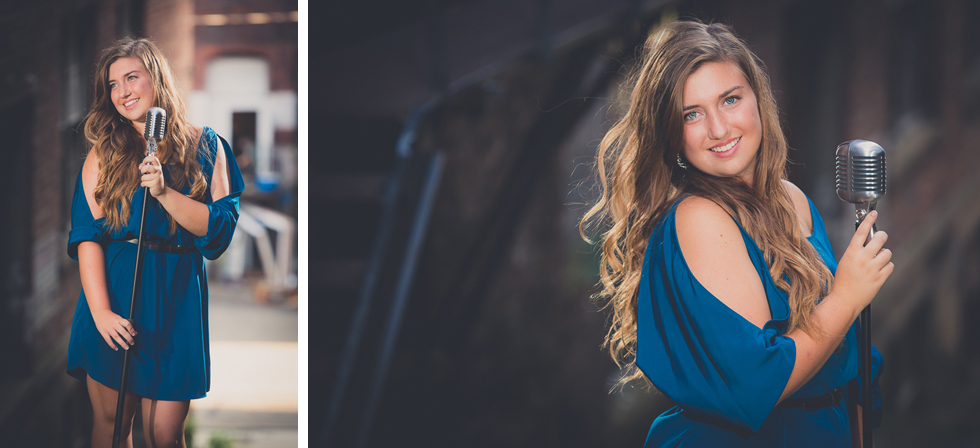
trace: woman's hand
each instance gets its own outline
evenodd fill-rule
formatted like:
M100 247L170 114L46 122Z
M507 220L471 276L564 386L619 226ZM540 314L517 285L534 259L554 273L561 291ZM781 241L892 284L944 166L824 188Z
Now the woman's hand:
M815 308L811 316L822 334L812 336L798 327L787 334L796 343L796 358L792 372L781 396L780 401L796 392L813 377L843 340L848 330L860 313L872 300L894 269L894 265L891 261L891 251L882 248L887 239L885 232L876 232L871 240L864 244L877 217L877 212L871 212L856 231L838 264L832 290Z
M875 232L874 237L868 241L868 235L878 215L874 210L866 217L853 236L838 265L833 286L829 295L833 295L843 305L847 306L857 313L871 302L885 281L894 270L894 264L890 261L892 254L890 250L882 248L888 237L886 233L881 231Z
M99 332L103 337L108 345L114 350L118 350L117 344L127 350L135 343L134 338L137 334L133 325L130 321L109 310L92 310L93 319Z
M166 185L160 161L155 155L147 155L139 166L141 174L141 185L148 188L150 193L153 197L158 198L166 192Z

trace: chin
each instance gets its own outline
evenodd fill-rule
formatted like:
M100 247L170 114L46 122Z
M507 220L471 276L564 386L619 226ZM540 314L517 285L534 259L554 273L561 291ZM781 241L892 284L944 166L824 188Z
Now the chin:
M135 111L116 111L124 118L131 121L136 121L146 115L145 114L141 114Z

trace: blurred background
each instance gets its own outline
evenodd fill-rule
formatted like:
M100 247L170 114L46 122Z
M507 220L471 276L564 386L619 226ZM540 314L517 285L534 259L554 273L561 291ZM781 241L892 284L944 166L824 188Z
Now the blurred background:
M877 447L979 446L980 438L980 367L975 320L980 312L980 150L980 27L980 3L966 0L750 0L735 2L704 0L444 0L408 1L311 3L309 120L312 125L309 176L310 243L309 268L309 421L311 446L582 446L640 446L653 419L672 404L658 392L636 386L609 393L620 372L600 347L608 318L590 298L598 278L596 253L578 235L577 222L597 194L590 171L598 141L623 110L621 83L645 37L660 24L680 17L729 23L767 65L791 148L791 179L818 205L839 256L853 229L853 207L835 197L833 152L840 142L857 138L874 140L887 149L889 192L879 208L897 269L874 303L874 341L885 356L883 426L875 432Z
M181 84L191 123L211 127L231 144L246 181L237 232L229 251L209 265L212 388L207 398L193 401L187 430L193 446L296 446L298 437L297 235L298 185L298 2L294 0L46 0L33 2L0 2L0 151L5 159L0 165L0 296L0 445L14 447L87 447L91 428L91 410L85 386L65 373L70 325L80 290L77 263L66 256L73 189L87 150L81 125L92 99L92 78L101 50L123 36L152 38L169 59ZM143 446L141 416L137 415L134 443Z

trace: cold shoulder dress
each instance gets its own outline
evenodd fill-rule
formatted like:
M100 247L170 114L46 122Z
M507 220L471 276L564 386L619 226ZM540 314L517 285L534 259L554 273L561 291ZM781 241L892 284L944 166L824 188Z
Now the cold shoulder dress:
M210 369L208 315L208 291L204 258L215 259L228 247L239 217L239 198L245 185L229 144L206 126L198 144L198 159L208 183L205 203L208 207L208 228L206 236L198 237L178 225L175 235L168 235L166 212L153 197L147 201L146 240L152 243L197 248L188 253L171 253L145 248L139 293L136 300L135 327L137 334L130 359L128 391L147 398L177 401L204 397L210 386ZM107 228L103 218L94 219L84 194L81 172L79 173L72 204L68 251L70 257L77 260L79 244L84 241L100 242L105 254L105 268L109 300L112 311L124 317L129 315L137 246L130 241L138 237L144 189L140 186L132 197L130 221L114 233ZM114 388L119 386L124 351L111 349L96 328L83 290L79 297L74 316L69 344L67 370L74 377L84 380L87 374L99 383ZM214 202L209 193L217 150L223 151L229 170L229 195ZM164 166L165 178L169 178L170 166ZM188 194L191 186L185 185L181 193Z
M813 378L789 398L818 397L842 386L851 391L839 404L807 411L800 407L774 407L783 391L794 365L796 353L795 341L785 336L790 311L786 292L776 287L760 249L739 223L744 243L764 286L772 318L760 329L713 296L695 279L682 254L677 240L674 204L655 227L648 244L639 289L636 364L658 389L678 405L657 417L649 431L644 447L850 447L852 442L847 403L858 401L858 350L857 323L851 326L843 342ZM813 204L808 199L813 223L813 234L808 238L832 273L837 265L822 219ZM881 407L877 384L882 362L881 354L873 348L873 394L875 403L870 414L872 421L880 421Z

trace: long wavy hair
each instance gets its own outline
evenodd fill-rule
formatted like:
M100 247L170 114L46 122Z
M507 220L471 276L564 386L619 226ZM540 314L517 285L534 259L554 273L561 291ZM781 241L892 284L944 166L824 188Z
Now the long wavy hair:
M620 385L644 376L635 366L638 290L646 245L656 224L673 204L684 195L696 195L714 201L739 221L763 252L776 285L787 292L791 310L787 331L798 328L816 337L820 330L810 316L818 300L826 295L834 278L802 233L792 200L781 181L786 178L787 146L768 78L761 62L726 25L682 21L668 24L649 37L627 84L631 89L628 108L599 144L595 169L602 195L580 222L582 237L592 243L585 230L591 226L599 227L601 291L593 296L611 310L611 323L604 344L617 364L624 369ZM757 97L763 135L751 186L736 178L720 178L702 173L689 164L687 170L675 163L683 148L683 91L687 78L704 64L710 62L732 62L739 68Z
M147 39L124 38L103 51L94 76L94 97L91 108L85 118L85 137L98 156L100 164L97 186L94 191L95 200L106 215L106 224L113 231L119 230L129 219L131 211L130 204L140 182L139 172L136 168L145 156L146 141L129 120L120 115L112 102L109 87L109 68L118 59L132 57L139 59L149 75L154 93L154 106L164 109L167 114L165 137L159 144L156 154L162 164L172 164L166 180L166 184L179 191L190 182L190 198L203 202L205 198L207 183L197 156L197 145L193 131L186 118L185 104L178 91L175 77L166 58L153 42ZM172 234L176 232L176 222L168 215L168 231Z

